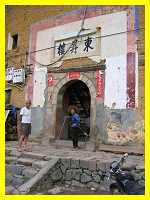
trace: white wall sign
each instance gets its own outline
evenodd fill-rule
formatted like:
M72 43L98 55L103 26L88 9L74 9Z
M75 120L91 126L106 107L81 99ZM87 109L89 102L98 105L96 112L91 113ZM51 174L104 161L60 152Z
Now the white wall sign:
M10 67L6 69L6 81L12 81L13 79L13 67Z
M20 83L24 82L25 78L25 73L24 69L17 69L13 70L13 83Z

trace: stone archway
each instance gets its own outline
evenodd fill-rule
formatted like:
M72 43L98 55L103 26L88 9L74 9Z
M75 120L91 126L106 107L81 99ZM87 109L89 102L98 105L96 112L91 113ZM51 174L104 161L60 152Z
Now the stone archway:
M96 116L96 90L94 84L90 78L86 75L81 74L80 78L76 79L85 83L89 90L91 98L90 113L90 134L91 138L92 138L94 131ZM54 87L52 92L53 96L51 100L51 104L53 111L53 118L51 122L52 126L50 131L52 134L54 139L55 135L55 130L56 118L57 100L58 95L60 90L66 83L70 81L65 75Z

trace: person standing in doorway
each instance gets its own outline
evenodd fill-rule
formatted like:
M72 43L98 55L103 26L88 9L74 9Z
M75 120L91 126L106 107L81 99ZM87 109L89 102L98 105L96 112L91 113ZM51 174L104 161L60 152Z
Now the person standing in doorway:
M70 109L71 119L71 132L73 144L73 148L78 148L78 143L79 131L80 121L80 117L78 113L78 110L76 106L72 106Z
M21 128L21 133L19 141L19 144L18 151L27 150L28 150L27 148L28 138L31 133L31 102L32 101L28 100L27 99L25 107L22 108L20 112Z

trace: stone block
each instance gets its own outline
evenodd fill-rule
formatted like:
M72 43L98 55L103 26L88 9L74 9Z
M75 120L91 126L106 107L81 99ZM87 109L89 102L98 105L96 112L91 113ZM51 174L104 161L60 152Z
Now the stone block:
M100 170L97 170L97 172L101 177L103 174L104 173Z
M40 161L33 161L32 166L35 168L43 168L48 162L49 161L44 161L38 160Z
M30 159L23 158L19 158L17 161L18 163L28 166L32 166L32 164L34 160Z
M48 194L57 194L61 193L61 188L59 187L55 187L53 188L48 190Z
M145 168L144 164L140 164L142 165L137 165L136 168L137 170L141 170L141 171L145 169Z
M91 181L92 180L91 176L88 175L84 173L81 175L81 180L80 178L81 183L87 183Z
M22 152L22 157L25 158L39 159L40 160L44 159L46 156L44 154L29 152L24 152L23 154Z
M25 181L23 176L15 175L14 175L12 179L12 185L16 187L17 187L21 186L24 182Z
M24 175L26 177L30 178L34 176L37 172L35 169L29 168L27 168L23 170L22 175Z
M66 158L62 158L61 161L62 165L67 169L70 169L71 167L71 160Z
M101 178L99 174L94 172L93 174L92 172L92 178L94 182L99 183L101 180Z
M109 185L107 182L108 181L103 181L98 185L100 186L99 189L101 191L110 192Z
M84 188L85 186L85 185L79 182L80 181L72 180L71 185L75 187L77 187Z
M58 169L51 174L51 178L54 182L57 181L61 180L62 178L62 173L60 169Z
M12 151L11 152L11 156L18 157L19 157L23 154L22 153L14 150Z
M79 162L79 160L77 160L73 159L73 161L71 158L71 168L79 168L80 167Z
M24 169L24 165L20 165L12 164L10 165L6 165L6 173L11 173L13 176L13 174L22 175L22 173Z
M140 173L133 173L134 178L137 182L137 180L142 180L142 174Z
M92 170L96 170L96 160L89 160L89 168L87 169Z
M145 186L145 181L143 180L139 180L138 182L141 186Z
M72 170L67 170L65 176L65 180L67 181L71 181L72 179Z
M80 168L87 169L89 168L89 161L87 160L80 160Z
M12 174L8 173L6 173L5 181L6 185L7 186L12 184L12 180L13 180Z
M100 186L98 183L93 182L89 182L88 184L87 182L87 188L91 188L89 189L94 188L97 190Z
M72 171L72 178L78 181L80 180L80 177L82 173L82 170L80 169L75 169L73 170Z
M136 164L129 162L127 162L123 164L122 169L125 170L129 171L132 170L136 169Z
M15 161L19 158L17 157L11 156L7 156L6 159L6 163L10 163Z
M84 76L83 76L82 80L83 82L87 82L88 80L88 78Z
M15 188L13 186L9 185L10 186L6 186L5 193L8 194L12 194L12 193Z
M66 166L62 165L61 164L60 168L63 174L65 174L66 170L67 170Z
M84 169L83 172L89 175L93 174L92 173L90 170Z
M65 187L70 187L70 186L72 182L73 181L65 181Z
M96 169L101 171L105 171L104 172L108 170L109 170L110 166L110 162L105 162L97 161L96 165Z

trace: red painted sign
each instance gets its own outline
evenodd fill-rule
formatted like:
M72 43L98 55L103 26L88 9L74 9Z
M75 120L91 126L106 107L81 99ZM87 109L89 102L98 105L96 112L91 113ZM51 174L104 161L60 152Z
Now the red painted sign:
M52 74L48 74L48 87L52 86L53 84L53 78Z
M135 108L135 80L136 82L135 77L135 53L128 53L127 56L127 93L128 97L127 99L127 103L126 107L129 108Z
M97 70L96 73L96 97L99 98L103 98L104 96L104 72L100 70Z
M67 75L68 78L71 79L79 79L80 77L80 72L68 72Z

